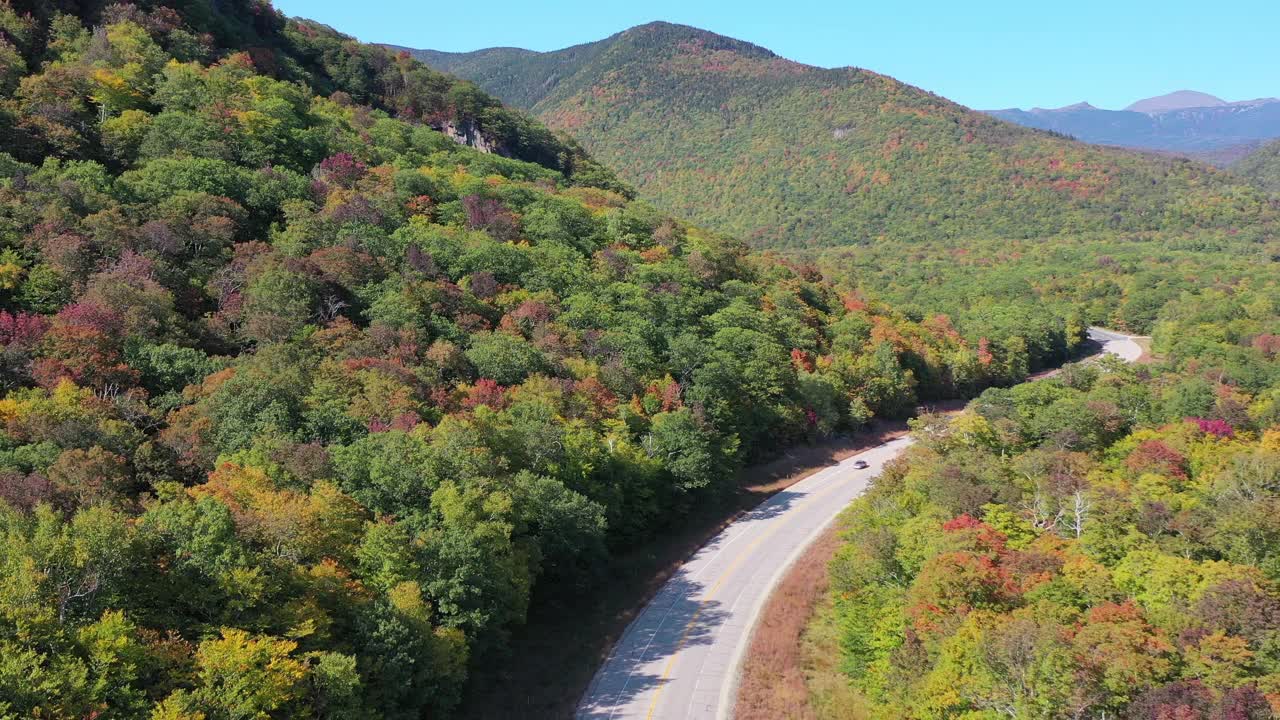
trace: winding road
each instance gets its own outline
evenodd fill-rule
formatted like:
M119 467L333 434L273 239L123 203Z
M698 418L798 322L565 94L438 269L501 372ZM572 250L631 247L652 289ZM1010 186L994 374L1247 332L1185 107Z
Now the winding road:
M738 676L755 622L768 597L790 565L883 468L913 442L906 436L883 444L828 467L778 493L730 525L693 555L650 601L623 634L593 679L578 706L576 717L583 720L665 719L670 720L721 719L731 717ZM1133 363L1143 352L1130 336L1090 327L1089 337L1103 346L1101 350Z
M1097 327L1089 327L1087 336L1092 340L1101 344L1103 352L1115 355L1127 362L1135 362L1142 356L1143 350L1133 338L1137 337L1123 334Z

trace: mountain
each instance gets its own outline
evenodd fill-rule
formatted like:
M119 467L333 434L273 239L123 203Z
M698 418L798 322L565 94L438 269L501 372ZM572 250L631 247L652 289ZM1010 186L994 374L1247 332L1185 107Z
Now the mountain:
M1261 187L1274 193L1280 193L1280 140L1276 140L1263 146L1240 160L1232 166L1232 172L1250 179Z
M1126 107L1127 111L1151 113L1194 108L1216 107L1229 104L1227 102L1209 94L1187 90L1182 90L1137 101Z
M595 42L547 53L501 48L458 54L411 50L426 63L468 79L507 102L529 110L553 128L568 132L660 208L766 247L842 246L886 237L925 238L980 236L1034 237L1086 230L1146 230L1164 227L1171 207L1191 197L1222 193L1237 181L1194 164L1095 147L1004 123L888 77L858 68L823 69L792 62L758 46L690 27L652 22Z
M1198 159L1221 166L1227 166L1269 139L1280 137L1280 99L1266 98L1237 102L1227 102L1210 95L1189 91L1178 92L1138 101L1121 111L1100 109L1084 103L1053 109L1009 109L989 111L990 115L1021 125L1065 134L1086 142L1164 152Z

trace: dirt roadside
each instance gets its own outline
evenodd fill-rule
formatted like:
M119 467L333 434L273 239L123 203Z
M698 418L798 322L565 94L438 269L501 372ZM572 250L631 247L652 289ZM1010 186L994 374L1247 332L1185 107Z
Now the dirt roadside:
M839 528L833 522L796 561L770 596L757 624L742 668L733 717L737 720L812 720L816 716L810 705L808 685L804 673L802 645L803 632L828 586L828 565L840 545Z

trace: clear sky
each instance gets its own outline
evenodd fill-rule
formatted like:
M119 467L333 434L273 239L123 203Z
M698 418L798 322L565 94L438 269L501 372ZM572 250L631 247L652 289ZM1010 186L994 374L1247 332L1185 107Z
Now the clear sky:
M283 13L314 18L362 40L449 51L466 51L499 45L551 50L601 38L653 19L687 24L759 44L793 60L826 67L854 65L890 75L974 108L1055 107L1085 100L1099 107L1118 109L1137 99L1181 89L1200 90L1231 101L1280 95L1280 0L1074 0L845 0L784 0L764 3L747 0L645 0L638 2L567 0L495 0L440 2L405 0L274 0Z

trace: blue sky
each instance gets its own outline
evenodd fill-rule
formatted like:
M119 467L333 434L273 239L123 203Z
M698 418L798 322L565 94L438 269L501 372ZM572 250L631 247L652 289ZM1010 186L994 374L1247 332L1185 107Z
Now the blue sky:
M854 65L890 75L975 108L1054 107L1086 100L1099 107L1118 109L1139 98L1181 89L1201 90L1231 100L1280 95L1280 53L1275 40L1280 21L1280 3L1273 0L1229 0L1213 3L1202 0L1081 0L1062 2L1047 0L912 0L883 1L793 0L765 3L746 0L655 0L621 3L602 0L492 0L444 3L404 0L275 0L276 6L287 14L311 17L364 40L457 52L504 45L547 51L598 39L652 19L683 23L757 43L793 60L826 67Z

